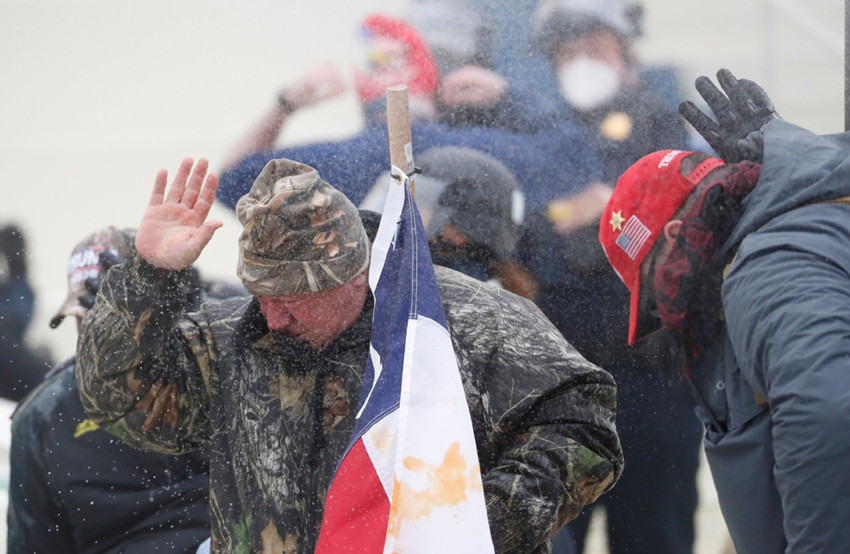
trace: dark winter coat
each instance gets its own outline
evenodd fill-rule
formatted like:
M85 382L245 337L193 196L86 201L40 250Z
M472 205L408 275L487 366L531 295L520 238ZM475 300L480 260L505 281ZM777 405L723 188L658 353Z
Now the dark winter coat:
M589 145L595 152L602 166L602 180L613 186L622 173L640 158L655 151L665 149L685 149L688 142L686 128L678 113L672 109L647 86L641 85L625 86L609 101L596 109L580 112L565 104L562 108L561 118L576 122L585 134Z
M536 301L543 311L575 347L593 362L617 374L636 371L644 373L666 368L665 361L654 358L654 352L645 343L635 347L628 346L628 292L610 265L598 240L598 225L594 223L561 236L552 226L545 212L530 214L524 225L525 232L519 252L522 262L533 271L540 284L540 293ZM681 118L647 87L642 85L623 87L612 100L592 110L580 112L563 103L559 117L576 123L585 135L587 144L594 149L602 165L602 180L613 186L622 173L643 156L661 149L685 149L687 141L685 128Z
M193 553L210 532L208 501L209 478L206 452L201 450L178 456L167 455L137 450L99 428L83 411L74 377L75 364L73 357L54 369L44 382L19 405L12 418L7 549L11 553Z
M261 551L266 544L291 552L312 552L319 531L325 495L336 465L351 435L371 333L371 300L355 323L324 350L316 351L267 328L255 299L205 303L200 311L185 316L170 298L179 297L179 273L158 271L135 259L129 265L112 267L95 305L84 320L79 346L78 380L85 406L94 420L137 446L168 452L182 452L209 443L211 451L211 498L214 552ZM438 282L470 408L479 455L491 529L497 552L548 552L548 537L615 482L622 469L622 456L614 425L615 385L610 376L580 356L529 301L449 270L437 268Z
M850 546L850 527L845 523L850 506L850 392L850 206L826 201L850 194L850 133L820 137L779 119L766 127L764 161L757 186L746 200L745 210L725 248L738 254L721 288L727 334L696 373L695 381L706 403L698 411L707 428L705 446L723 512L739 554L766 554L786 552L846 552Z

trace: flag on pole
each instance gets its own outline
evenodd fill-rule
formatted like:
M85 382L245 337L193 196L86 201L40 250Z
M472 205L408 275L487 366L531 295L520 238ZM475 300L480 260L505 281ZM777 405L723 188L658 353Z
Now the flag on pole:
M393 165L391 186L373 249L369 279L375 298L370 357L367 363L354 433L329 489L316 552L320 554L340 553L430 554L444 552L493 553L480 470L470 416L437 285L424 229L412 196L407 175Z

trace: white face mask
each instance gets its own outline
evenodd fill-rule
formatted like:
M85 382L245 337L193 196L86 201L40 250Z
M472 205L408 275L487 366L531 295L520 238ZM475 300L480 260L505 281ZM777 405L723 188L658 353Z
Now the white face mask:
M578 110L590 110L602 104L613 97L619 89L621 81L617 69L609 65L584 56L579 56L572 61L559 67L557 71L559 90L564 99L572 106Z

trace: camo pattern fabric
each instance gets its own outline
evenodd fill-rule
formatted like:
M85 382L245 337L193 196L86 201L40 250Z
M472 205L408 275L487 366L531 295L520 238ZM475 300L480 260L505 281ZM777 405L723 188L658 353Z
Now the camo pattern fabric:
M95 305L85 317L79 341L77 378L84 406L94 421L136 447L177 454L210 443L212 551L230 553L265 552L312 553L318 536L325 493L353 429L371 331L371 298L357 321L327 348L319 352L268 330L256 301L250 297L205 303L196 313L183 314L173 299L182 286L174 273L158 270L134 257L127 265L112 267ZM497 552L542 553L551 551L548 538L587 504L612 487L622 471L623 458L615 426L615 384L608 373L584 360L565 340L533 304L517 296L437 266L437 278L472 417L493 539Z
M249 193L241 198L236 207L237 218L243 226L239 242L239 257L237 274L250 292L274 296L300 294L324 290L338 286L360 273L368 266L370 246L357 209L345 195L322 180L316 170L304 164L284 159L270 160L254 182Z

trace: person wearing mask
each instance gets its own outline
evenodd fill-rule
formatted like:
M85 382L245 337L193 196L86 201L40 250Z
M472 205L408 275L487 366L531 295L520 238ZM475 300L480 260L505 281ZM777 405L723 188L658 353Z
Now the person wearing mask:
M562 100L561 117L576 121L595 144L604 169L603 181L612 184L637 159L661 147L673 147L687 143L687 132L673 105L664 101L642 77L642 67L633 50L633 43L639 35L639 10L622 0L541 0L534 14L533 48L545 55L551 64Z
M401 19L380 14L365 17L358 32L357 62L353 64L352 71L365 122L364 128L350 138L276 148L276 142L289 115L344 92L343 78L336 69L326 64L314 66L298 81L282 91L275 106L230 150L223 164L217 200L232 209L269 160L280 158L295 159L315 168L331 182L343 183L345 194L356 204L360 203L380 175L385 172L389 151L387 141L385 90L388 85L407 84L409 97L412 140L416 153L437 146L452 146L476 149L499 160L514 174L522 177L528 209L544 209L553 199L568 195L601 178L598 160L573 122L535 116L525 117L526 109L516 109L511 97L486 109L486 113L500 114L487 125L452 125L440 120L441 102L437 100L440 83L439 69L426 41L412 25ZM463 108L464 114L476 113L479 121L483 112Z
M684 384L671 379L669 369L673 362L665 342L647 341L635 346L626 345L625 292L597 240L598 221L620 174L644 155L662 148L685 148L688 142L683 120L640 79L640 68L631 49L638 30L633 10L622 0L542 0L535 11L533 45L548 57L562 97L560 117L577 123L595 150L603 168L602 182L571 198L551 204L545 213L532 214L526 224L521 249L524 264L532 270L541 285L537 303L570 342L593 362L611 371L618 383L618 423L628 467L617 489L573 522L555 540L556 553L573 552L568 531L572 533L577 551L582 552L592 512L604 506L609 548L614 552L644 552L682 554L692 551L695 536L694 517L698 505L697 482L701 429L690 416L694 403Z

